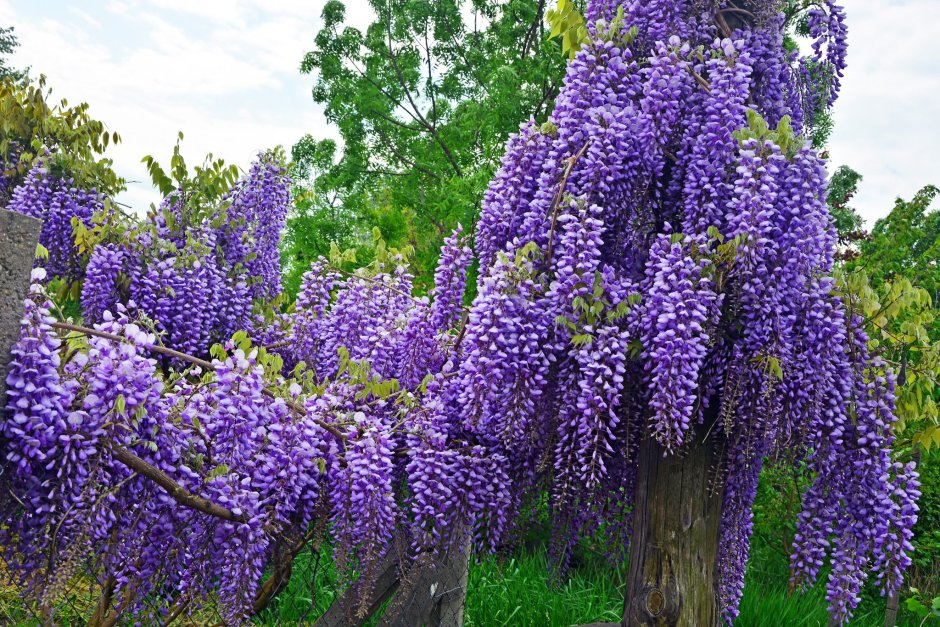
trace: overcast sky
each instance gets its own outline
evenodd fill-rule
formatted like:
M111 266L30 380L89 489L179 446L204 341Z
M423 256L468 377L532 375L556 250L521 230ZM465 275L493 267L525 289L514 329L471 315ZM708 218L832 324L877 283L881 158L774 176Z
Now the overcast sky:
M299 63L318 29L322 0L0 0L0 26L14 25L21 44L12 61L13 66L31 66L33 75L46 74L57 98L64 97L72 103L89 102L92 115L122 135L123 142L109 152L119 173L131 181L121 200L141 210L158 198L139 159L148 153L166 164L179 130L184 132L183 152L190 164L200 162L207 151L245 168L259 150L282 144L287 150L301 135L336 136L310 97L312 78L299 74ZM836 127L830 143L831 165L848 164L865 175L855 205L869 222L888 213L896 196L910 197L926 183L940 184L940 62L936 53L940 0L846 0L850 31L849 68L835 113ZM359 27L369 23L366 0L348 0L347 18Z

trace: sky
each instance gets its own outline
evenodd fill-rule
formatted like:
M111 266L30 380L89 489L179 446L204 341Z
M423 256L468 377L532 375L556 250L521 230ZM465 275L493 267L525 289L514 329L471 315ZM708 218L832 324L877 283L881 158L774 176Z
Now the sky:
M299 63L319 28L322 0L0 0L0 26L13 25L21 44L11 60L12 67L30 66L33 75L46 74L55 99L65 97L70 103L89 102L91 115L122 135L122 143L108 151L119 174L128 179L128 190L117 199L141 211L159 199L140 160L145 154L167 163L179 130L185 135L181 150L190 165L199 164L208 152L246 169L257 152L280 144L287 149L302 136L337 137L310 96L313 77L299 74ZM940 15L939 0L846 0L849 28L849 66L834 114L836 126L829 145L832 167L847 163L865 176L854 204L869 224L888 213L897 195L908 198L926 184L940 184L940 58L934 53ZM366 0L347 0L347 21L360 28L368 24L371 16Z

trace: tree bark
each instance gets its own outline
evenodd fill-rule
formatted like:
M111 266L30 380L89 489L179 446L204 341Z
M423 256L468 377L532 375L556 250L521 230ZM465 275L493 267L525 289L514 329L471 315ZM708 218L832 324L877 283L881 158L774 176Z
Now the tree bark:
M623 623L624 627L653 626L700 626L719 625L721 621L717 590L717 565L719 532L724 482L715 483L721 448L718 435L700 427L689 433L690 445L678 453L670 455L651 437L640 443L638 475L634 511L634 524Z
M464 541L454 547L445 555L437 556L432 562L412 564L404 574L395 598L389 606L378 623L378 627L459 627L463 625L471 541L470 533L466 534Z

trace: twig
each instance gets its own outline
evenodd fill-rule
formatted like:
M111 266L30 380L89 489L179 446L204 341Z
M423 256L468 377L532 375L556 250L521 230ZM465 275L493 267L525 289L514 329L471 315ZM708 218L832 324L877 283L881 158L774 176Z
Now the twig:
M711 87L709 82L695 71L691 66L686 66L688 70L693 77L699 84L707 93L711 94Z
M127 343L128 339L122 336L74 324L62 322L54 322L51 326L56 329L69 331L102 338L117 342ZM146 347L152 352L174 358L194 364L206 370L213 371L217 369L213 363L163 346L154 345ZM313 419L314 423L330 433L339 440L345 441L346 437L341 431L334 426L319 419ZM299 405L290 401L285 401L288 407L301 416L306 417L307 411ZM282 398L269 388L265 387L261 392L273 399Z
M576 154L569 158L558 189L551 205L550 210L552 217L546 256L546 260L550 263L552 255L553 243L559 209L567 183L575 165L580 158L584 155L589 146L589 140Z
M270 351L282 348L289 347L295 343L289 340L283 340L285 341L276 342L262 347L267 351Z
M128 343L128 339L122 336L79 325L63 322L55 322L50 325L54 328L102 338L121 343ZM201 367L206 370L216 370L215 366L211 362L163 346L156 345L147 347L151 352L178 359L188 362Z

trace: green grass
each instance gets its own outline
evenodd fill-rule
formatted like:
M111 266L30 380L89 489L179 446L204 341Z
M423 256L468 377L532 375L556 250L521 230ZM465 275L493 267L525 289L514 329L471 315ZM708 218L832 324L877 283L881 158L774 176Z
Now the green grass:
M521 550L510 556L490 556L471 564L466 605L465 623L468 627L487 626L564 626L598 622L616 622L620 620L623 602L622 582L625 570L612 568L599 559L581 558L579 567L573 568L568 579L557 586L549 585L548 566L544 548L531 550ZM826 626L828 621L824 589L821 585L810 589L804 594L787 595L787 560L755 539L737 626L745 627L775 625L798 627ZM299 556L289 585L255 622L264 625L295 625L304 622L312 623L333 601L336 582L328 549L323 550L318 558L308 553ZM884 618L884 601L872 590L867 590L852 622L851 627L881 626ZM900 627L916 627L921 622L902 609L897 621Z
M295 559L291 577L287 587L276 596L267 609L258 616L255 622L265 625L295 625L313 621L323 613L334 600L337 588L337 578L333 565L331 549L325 547L317 552L303 552Z
M471 566L466 604L466 622L467 626L570 625L601 621L618 622L622 612L623 598L620 585L621 577L617 571L592 564L573 570L569 579L558 586L549 586L547 578L548 566L544 550L531 553L522 551L509 558L489 557Z
M582 555L566 580L555 586L549 584L547 559L543 548L521 550L510 556L489 556L470 564L465 623L468 627L491 626L564 626L598 622L618 622L622 613L624 569L611 568L601 560ZM770 626L806 627L825 626L828 620L823 587L812 588L805 593L787 596L787 560L756 539L749 567L737 627ZM255 621L256 625L277 626L312 624L333 601L338 586L329 547L315 553L303 553L296 559L290 583ZM33 625L39 622L22 606L22 597L14 587L0 587L0 624ZM883 624L884 602L873 590L866 590L851 627L879 627ZM95 594L62 606L57 615L60 620L81 624L80 616L87 617ZM920 621L902 609L897 621L900 627L918 627Z

